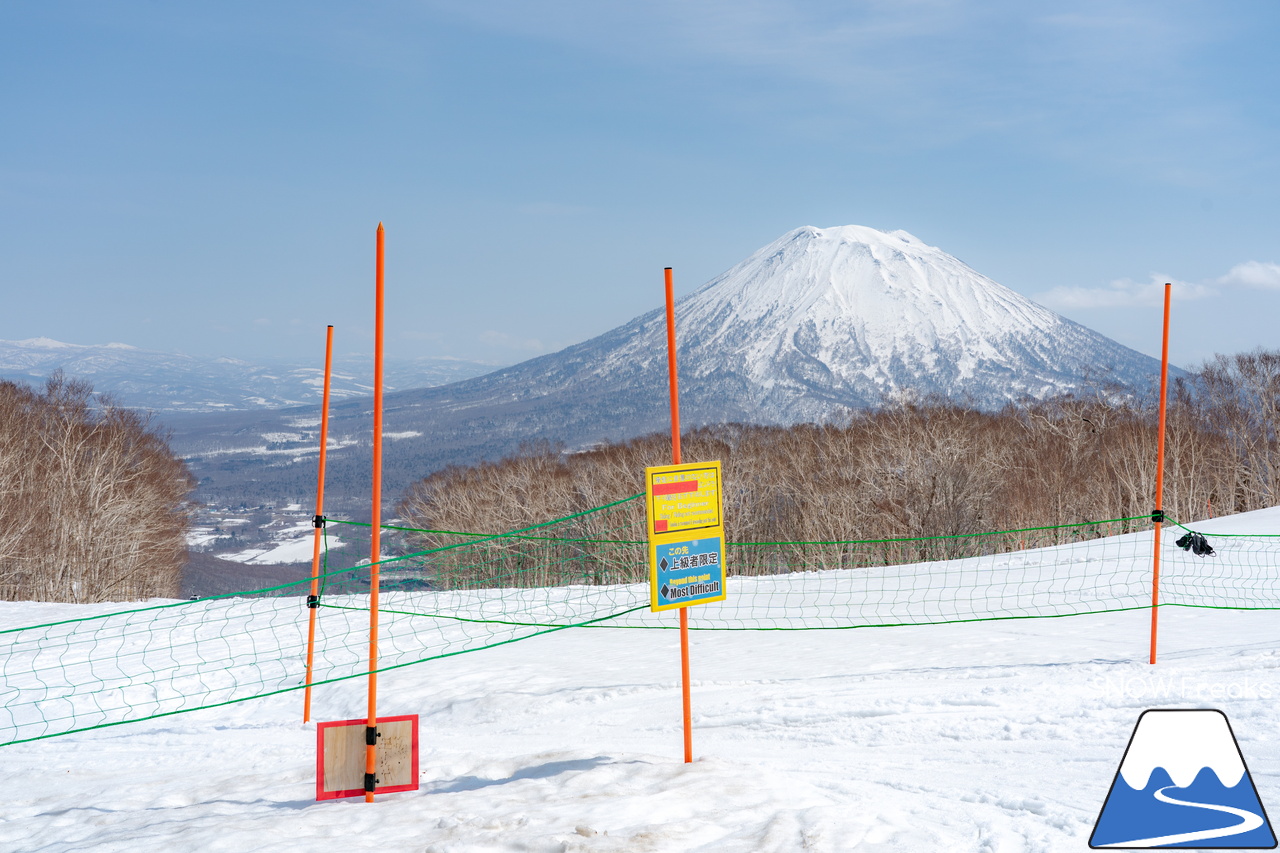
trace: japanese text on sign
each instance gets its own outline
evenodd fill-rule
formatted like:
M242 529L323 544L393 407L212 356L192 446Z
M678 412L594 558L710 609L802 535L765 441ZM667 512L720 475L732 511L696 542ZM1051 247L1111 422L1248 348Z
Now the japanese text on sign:
M678 607L725 600L723 553L723 538L719 535L696 540L651 543L651 610L658 611Z

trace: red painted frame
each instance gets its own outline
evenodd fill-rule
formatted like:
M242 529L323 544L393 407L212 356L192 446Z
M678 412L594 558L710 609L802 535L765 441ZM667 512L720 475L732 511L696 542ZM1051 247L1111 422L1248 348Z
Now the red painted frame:
M365 795L363 788L347 790L331 791L323 791L324 779L324 734L327 727L340 726L356 726L364 729L368 723L366 718L352 720L321 722L317 723L316 772L316 800L322 800L361 796ZM393 786L377 786L375 793L379 794L401 792L419 789L419 715L414 714L379 718L378 723L412 721L411 772L414 781L410 784Z

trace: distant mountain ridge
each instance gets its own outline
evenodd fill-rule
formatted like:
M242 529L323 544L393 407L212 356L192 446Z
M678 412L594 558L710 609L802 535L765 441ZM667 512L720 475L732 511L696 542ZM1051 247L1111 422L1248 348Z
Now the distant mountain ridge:
M230 358L205 358L148 350L124 344L77 345L41 337L18 341L0 341L0 379L40 386L55 370L62 370L68 377L89 380L97 392L111 394L121 405L160 413L238 411L270 409L320 403L323 389L323 347L319 348L315 365L278 360L256 363ZM424 358L388 361L386 385L391 389L427 387L449 383L491 371L495 366L458 359ZM331 394L334 399L371 395L372 357L336 356Z
M1158 377L1158 362L1037 305L904 231L887 233L859 226L820 229L808 226L787 233L676 303L683 425L736 421L781 424L821 420L897 396L939 394L991 409L1026 396L1037 398L1107 384L1145 389ZM384 482L391 491L446 465L507 455L525 441L550 440L572 449L667 428L664 312L658 308L604 334L552 354L449 385L387 394L385 431L396 440L387 448ZM314 475L318 414L313 407L275 413L169 418L179 450L188 456L212 499L226 500L289 488L290 499L304 499ZM370 401L351 398L332 409L330 472L353 496L368 479Z

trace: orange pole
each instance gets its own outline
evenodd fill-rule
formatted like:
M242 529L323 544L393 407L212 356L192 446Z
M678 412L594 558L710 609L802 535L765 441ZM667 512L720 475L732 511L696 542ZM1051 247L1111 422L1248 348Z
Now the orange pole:
M370 632L368 688L368 731L376 730L377 720L376 707L378 650L380 545L383 387L384 227L379 223L376 239L374 397L371 529ZM373 780L376 773L376 735L366 738L366 802L374 802Z
M674 304L672 267L664 268L666 312L673 464L682 464L680 427ZM688 607L682 607L679 611L681 654L682 699L684 748L684 763L692 763L692 739Z
M1169 326L1171 295L1171 284L1166 282L1164 296L1164 315L1157 446L1157 463L1154 522L1152 603L1151 616L1150 664L1155 665L1157 657L1157 643L1161 530L1163 518L1162 506L1166 417L1166 400L1168 365Z
M304 723L310 721L315 636L319 597L319 574L323 520L323 504L327 448L327 439L331 380L333 325L328 325L326 335L326 349L323 388L322 409L315 517L313 521L314 529L312 575L308 603L309 621L304 700Z
M672 268L668 267L664 269L666 310L670 400L673 464L681 464L682 460L681 448L676 343Z

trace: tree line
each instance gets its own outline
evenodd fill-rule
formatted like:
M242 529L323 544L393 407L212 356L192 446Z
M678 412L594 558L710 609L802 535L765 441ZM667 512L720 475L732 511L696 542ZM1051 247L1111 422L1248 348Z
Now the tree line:
M829 423L790 426L716 425L690 430L681 437L684 461L722 460L727 537L734 542L832 541L949 536L1150 516L1155 504L1157 401L1101 387L1092 392L1022 403L990 412L942 399L888 403L872 410L852 411ZM1259 350L1230 356L1219 355L1171 386L1167 414L1164 510L1168 517L1185 522L1280 504L1280 352ZM397 509L407 525L420 529L486 532L512 531L642 492L644 467L670 463L670 436L655 434L570 454L545 442L500 460L443 469L413 484Z
M185 538L191 515L189 495L195 484L184 463L172 454L164 437L153 430L147 417L94 394L90 383L65 379L59 371L39 390L0 380L0 599L84 602L177 596L186 552Z
M722 460L727 534L733 542L814 542L951 536L1149 516L1155 501L1156 402L1112 389L985 410L941 399L887 403L873 410L850 411L828 423L785 427L726 424L691 429L682 440L685 461ZM178 595L194 484L190 474L145 416L94 395L91 385L54 374L42 390L0 381L0 598L84 602ZM1216 357L1173 385L1169 399L1164 504L1167 515L1184 522L1280 504L1280 352L1261 351ZM572 453L542 442L501 460L444 468L414 483L396 509L408 527L489 533L515 530L614 502L643 490L643 468L670 462L670 436L655 434ZM618 510L635 536L643 529L641 503ZM589 518L577 526L582 535L613 535L620 526L616 515L596 532ZM457 540L429 535L414 544L428 546Z

